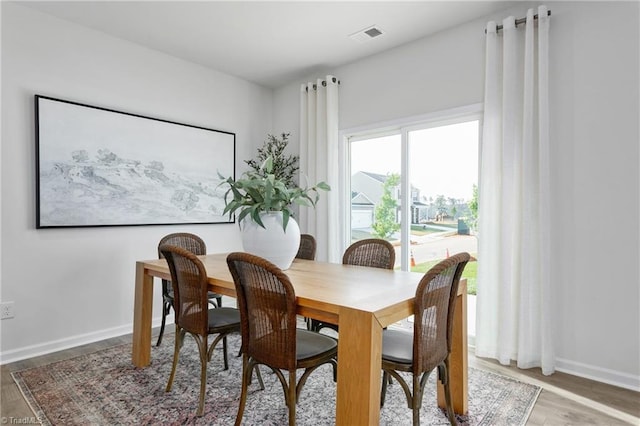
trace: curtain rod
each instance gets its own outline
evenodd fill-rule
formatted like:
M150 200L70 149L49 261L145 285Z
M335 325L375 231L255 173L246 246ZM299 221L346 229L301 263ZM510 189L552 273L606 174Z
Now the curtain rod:
M336 77L332 77L332 79L331 79L333 83L337 83L339 86L341 83ZM325 87L326 87L327 83L326 80L323 80L322 82L322 86ZM313 86L313 90L317 90L317 84L314 83ZM308 85L305 90L308 92Z
M515 25L516 27L520 24L526 23L526 19L528 18L524 17L526 18L520 18L515 20ZM496 32L497 32L503 29L503 25L498 25L496 28ZM551 10L548 10L547 12L547 16L551 16ZM538 19L538 14L535 14L533 18L536 20ZM484 32L487 33L487 29L485 28Z

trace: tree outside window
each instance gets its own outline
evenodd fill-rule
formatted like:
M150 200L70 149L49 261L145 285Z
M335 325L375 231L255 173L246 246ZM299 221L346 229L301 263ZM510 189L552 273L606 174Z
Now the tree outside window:
M374 213L374 222L372 226L372 233L376 238L389 239L392 235L400 230L400 225L397 220L397 213L398 205L397 198L393 196L394 190L400 183L400 174L389 174L383 185L383 193L379 204L376 205Z

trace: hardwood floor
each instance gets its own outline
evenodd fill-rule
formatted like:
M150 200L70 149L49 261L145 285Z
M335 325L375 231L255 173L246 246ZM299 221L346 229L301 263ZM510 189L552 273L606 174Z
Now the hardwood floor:
M543 388L526 425L538 426L543 425L548 426L571 425L579 426L590 425L614 426L621 425L633 425L640 426L640 393L562 373L556 373L551 376L543 376L539 369L521 370L514 367L503 366L492 360L481 359L469 354L469 365L538 385ZM1 422L9 424L18 423L37 423L33 413L12 379L11 372L33 367L98 351L108 347L131 342L131 335L127 335L1 366L0 372L1 378L0 411Z
M640 426L640 393L618 387L571 375L565 373L557 372L550 376L544 376L539 369L532 369L524 370L516 368L515 364L509 367L500 365L497 361L478 358L469 353L469 365L475 367L507 376L542 387L542 391L534 407L526 425L536 426L577 425L598 425L606 426L629 425Z

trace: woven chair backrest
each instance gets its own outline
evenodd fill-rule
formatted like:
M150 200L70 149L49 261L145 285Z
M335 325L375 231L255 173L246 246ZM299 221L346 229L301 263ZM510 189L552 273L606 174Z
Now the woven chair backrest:
M158 245L158 252L159 258L163 258L160 248L161 245L168 244L183 248L197 255L205 255L207 250L205 242L197 235L189 233L173 233L165 236L161 239Z
M469 253L459 253L444 260L434 266L424 275L417 288L414 306L414 345L413 349L414 373L420 372L431 371L447 357L451 350L454 309L460 278L465 266L469 259Z
M299 249L295 257L301 259L311 260L315 260L316 250L316 240L312 235L308 234L301 234L300 243Z
M343 264L373 267L385 269L393 269L395 262L395 250L391 243L385 240L379 239L365 239L354 242L347 248L343 256Z
M296 368L296 296L289 278L279 268L263 258L246 253L230 253L226 259L234 280L241 319L242 352L259 362L279 369L292 370Z
M190 251L180 247L166 244L159 247L162 254L166 259L171 273L171 281L173 289L175 320L176 324L192 334L206 335L208 331L208 287L206 270L202 262Z

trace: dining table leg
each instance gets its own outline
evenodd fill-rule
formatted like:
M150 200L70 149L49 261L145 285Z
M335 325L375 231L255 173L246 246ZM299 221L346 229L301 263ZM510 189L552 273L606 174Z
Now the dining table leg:
M339 312L339 322L340 336L338 344L338 369L337 384L336 425L346 425L350 426L379 424L380 403L382 327L373 313L342 307Z
M137 367L144 367L150 364L151 346L151 335L153 295L153 277L145 273L144 262L136 262L135 294L133 326L132 349L132 362Z

